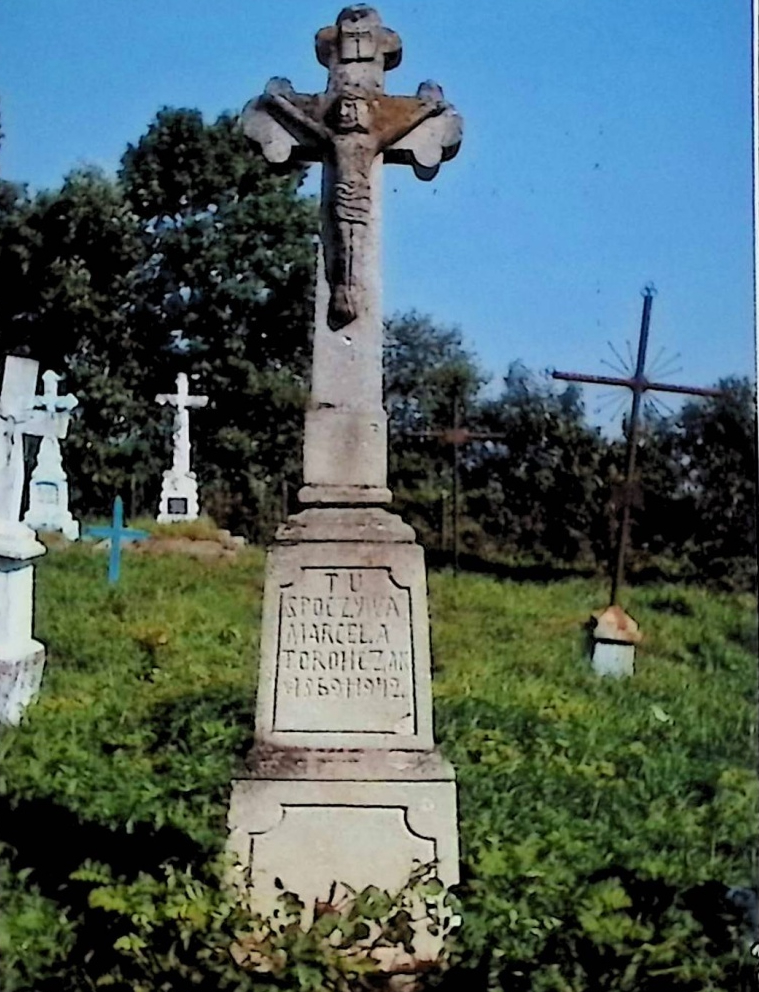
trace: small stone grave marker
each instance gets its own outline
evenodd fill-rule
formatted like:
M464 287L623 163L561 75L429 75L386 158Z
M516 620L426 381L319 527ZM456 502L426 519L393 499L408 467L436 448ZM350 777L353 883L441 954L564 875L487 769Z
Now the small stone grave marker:
M594 614L591 619L592 657L592 666L597 675L630 676L634 675L635 647L642 639L638 623L618 605L612 605Z

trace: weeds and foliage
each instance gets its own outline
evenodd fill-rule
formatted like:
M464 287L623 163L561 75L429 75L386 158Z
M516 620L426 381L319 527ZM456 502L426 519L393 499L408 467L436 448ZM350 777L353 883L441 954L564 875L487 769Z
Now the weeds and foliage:
M463 877L460 889L463 923L445 988L521 992L581 992L592 987L617 992L742 992L750 988L750 922L728 897L728 887L754 887L757 784L755 773L756 610L753 598L672 585L638 586L625 604L646 632L633 681L595 679L584 653L583 622L605 600L602 585L579 577L543 585L439 573L430 575L437 735L458 776ZM0 881L0 987L9 992L71 992L98 987L168 992L188 989L332 989L316 936L253 931L230 958L238 923L212 866L224 844L226 803L234 762L249 744L262 579L262 554L251 548L230 561L209 563L175 555L156 557L125 554L121 585L107 588L100 553L88 546L52 550L39 566L37 631L50 648L42 694L25 723L0 737ZM245 970L263 949L285 970L256 976Z

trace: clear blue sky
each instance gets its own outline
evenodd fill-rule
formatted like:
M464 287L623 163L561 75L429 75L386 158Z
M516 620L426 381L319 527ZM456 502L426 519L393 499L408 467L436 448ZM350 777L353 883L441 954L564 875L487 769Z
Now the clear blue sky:
M652 279L659 291L653 310L651 355L682 353L675 381L706 385L727 374L754 374L751 154L751 0L385 0L377 5L385 21L404 41L404 62L386 78L388 92L413 93L421 80L435 78L466 121L461 153L430 184L417 181L409 168L388 167L385 179L384 285L386 313L414 308L462 328L466 341L496 378L517 358L536 371L550 367L605 373L609 338L624 354L625 340L637 338L643 284ZM136 141L160 106L198 106L210 119L223 110L236 111L274 75L288 76L299 91L323 90L326 76L313 55L313 33L334 20L341 3L313 0L3 0L0 10L0 110L5 137L0 154L0 175L38 187L56 185L69 169L88 162L113 171L128 141ZM600 394L587 390L590 417Z

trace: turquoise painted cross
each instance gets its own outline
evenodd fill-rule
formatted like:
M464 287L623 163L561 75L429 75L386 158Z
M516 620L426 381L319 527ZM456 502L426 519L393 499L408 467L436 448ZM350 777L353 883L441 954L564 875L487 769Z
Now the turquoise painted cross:
M88 527L85 532L88 536L104 538L110 540L110 550L108 576L108 582L112 584L117 582L120 576L121 554L122 543L140 541L149 537L149 532L142 530L123 527L123 502L121 496L116 496L114 501L112 527Z

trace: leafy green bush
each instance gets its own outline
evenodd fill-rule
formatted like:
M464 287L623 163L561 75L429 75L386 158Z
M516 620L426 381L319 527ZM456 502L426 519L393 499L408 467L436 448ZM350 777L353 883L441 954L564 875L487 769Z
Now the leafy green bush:
M435 573L430 575L437 735L458 773L462 858L462 925L445 988L521 992L665 992L741 992L750 989L746 921L727 895L728 886L752 888L756 875L755 677L756 607L752 597L663 584L635 588L626 605L645 631L632 681L594 678L585 653L583 623L606 593L600 584L579 578L544 584ZM105 555L91 548L52 549L39 566L38 635L50 646L43 693L24 724L0 737L0 857L1 949L0 987L17 992L72 992L102 986L147 990L308 988L314 961L315 934L288 948L288 971L254 977L229 956L238 925L212 865L224 845L226 804L235 760L249 745L263 566L262 553L250 548L231 561L208 563L176 555L125 555L121 584L107 588ZM255 937L276 955L278 936Z

